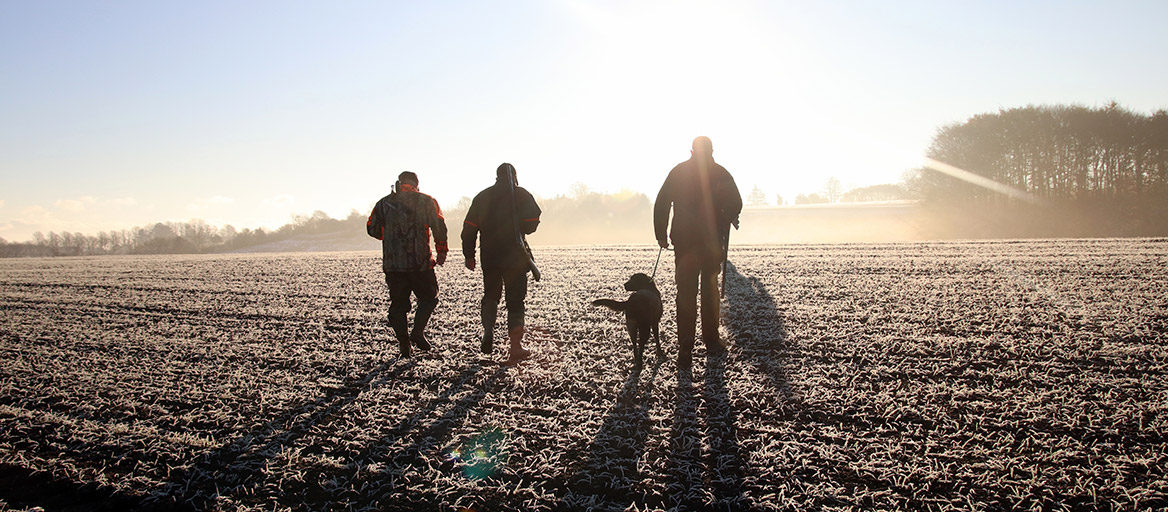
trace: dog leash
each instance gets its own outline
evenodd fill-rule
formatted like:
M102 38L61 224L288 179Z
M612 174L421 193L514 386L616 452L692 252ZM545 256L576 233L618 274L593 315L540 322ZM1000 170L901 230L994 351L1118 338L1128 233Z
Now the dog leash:
M660 246L658 255L656 260L651 278L652 279L650 280L655 282L655 276L659 263L661 255L665 248Z

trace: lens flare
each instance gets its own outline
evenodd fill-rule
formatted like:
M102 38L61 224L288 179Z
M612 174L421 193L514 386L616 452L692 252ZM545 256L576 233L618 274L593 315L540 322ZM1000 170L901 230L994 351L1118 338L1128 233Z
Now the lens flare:
M475 481L489 478L498 472L508 461L508 455L505 449L506 435L501 429L494 427L486 430L472 437L459 447L452 449L446 453L446 459L461 466L463 475L470 480Z
M1040 203L1038 197L1025 191L1008 186L959 168L955 166L926 157L924 165L929 168L963 181L1018 199L1033 203Z

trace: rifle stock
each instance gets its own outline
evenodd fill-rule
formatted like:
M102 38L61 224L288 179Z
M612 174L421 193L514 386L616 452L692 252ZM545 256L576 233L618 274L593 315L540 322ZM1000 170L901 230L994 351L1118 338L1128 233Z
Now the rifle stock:
M541 278L541 274L536 264L531 250L520 228L520 223L518 213L518 206L515 199L515 182L514 167L508 167L508 180L513 210L513 218L517 243L524 251L526 256L528 268L532 274L532 278L538 282Z

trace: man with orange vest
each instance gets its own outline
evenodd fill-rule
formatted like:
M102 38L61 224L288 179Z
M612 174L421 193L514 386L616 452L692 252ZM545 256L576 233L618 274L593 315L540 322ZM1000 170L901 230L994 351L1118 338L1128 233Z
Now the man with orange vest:
M424 333L426 325L437 304L438 286L434 267L444 263L448 252L447 230L442 212L436 200L418 191L418 176L408 171L400 173L395 191L379 200L371 212L367 224L367 231L369 235L382 241L383 267L390 296L388 321L398 341L401 357L411 356L411 343L424 352L432 348ZM407 314L411 308L410 293L415 295L418 303L412 331L408 330ZM433 233L436 258L431 257L430 234Z

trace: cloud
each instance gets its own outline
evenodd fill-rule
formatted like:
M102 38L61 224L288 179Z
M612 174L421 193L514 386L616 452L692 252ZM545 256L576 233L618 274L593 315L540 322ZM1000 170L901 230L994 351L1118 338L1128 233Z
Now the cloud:
M84 196L77 199L64 199L55 201L54 206L67 212L78 213L82 211L87 207L97 203L96 199L91 196Z

